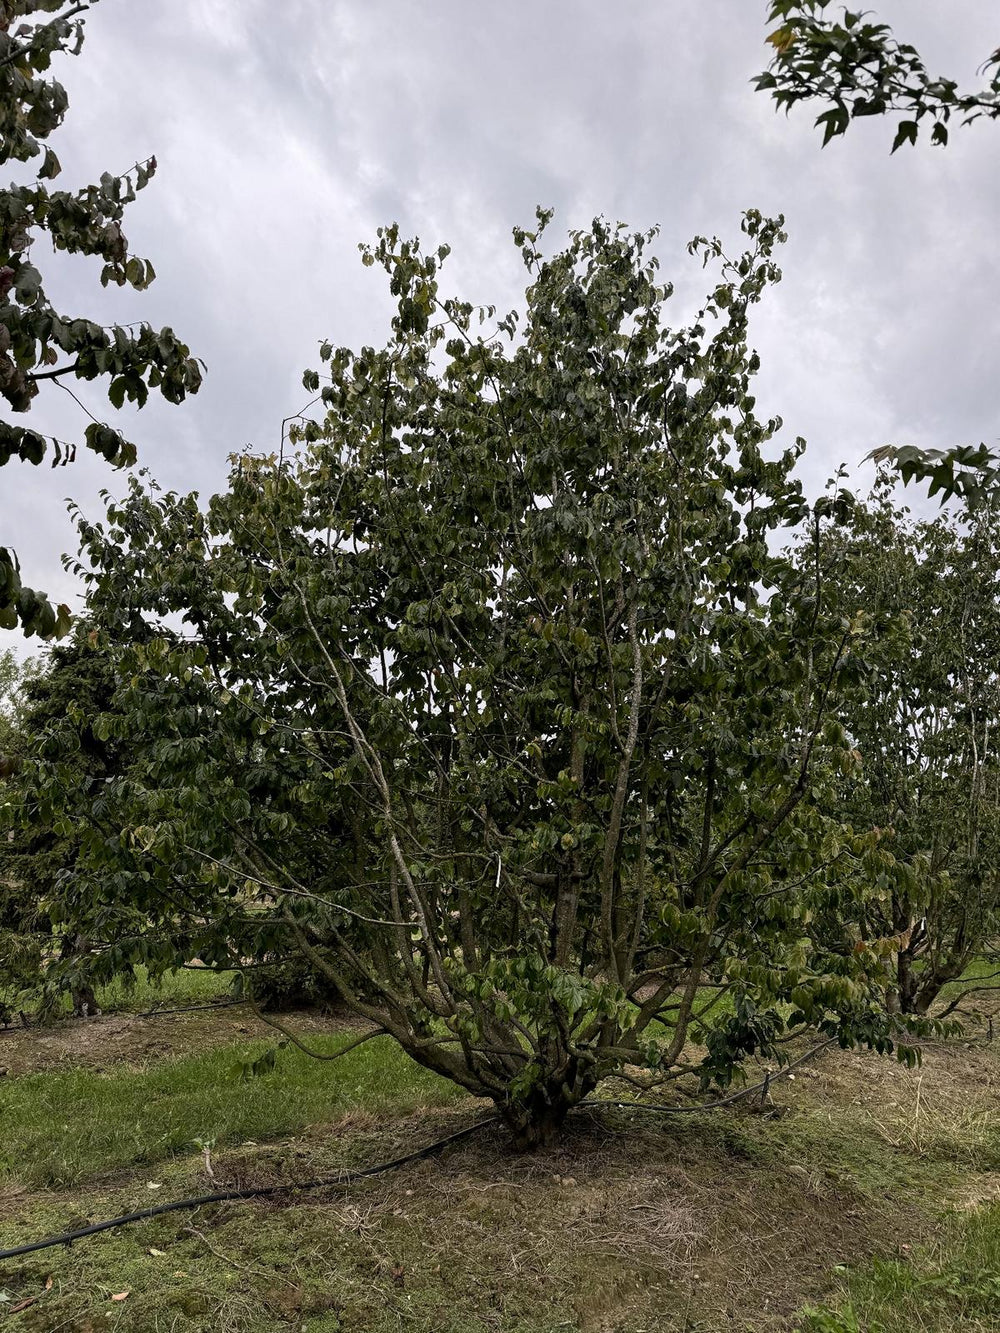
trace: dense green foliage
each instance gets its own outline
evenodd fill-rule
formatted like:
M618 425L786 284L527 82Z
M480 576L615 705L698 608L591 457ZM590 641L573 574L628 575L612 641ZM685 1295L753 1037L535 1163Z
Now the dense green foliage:
M0 776L6 776L11 764L11 749L15 724L15 715L17 696L17 690L20 674L18 663L12 650L0 651Z
M64 87L48 74L53 56L78 53L83 42L83 3L67 7L63 0L0 0L0 164L38 162L35 182L0 188L0 393L11 413L23 414L33 407L43 385L58 384L64 376L84 380L107 379L110 404L120 409L126 398L142 406L153 387L171 402L179 402L201 385L201 369L169 327L156 331L146 323L104 327L88 319L60 314L49 301L31 250L42 239L58 250L103 259L101 281L143 290L155 277L151 263L130 253L122 225L125 208L147 184L156 167L155 157L116 177L106 172L98 183L72 191L52 190L48 184L62 172L59 159L46 142L61 125L69 103ZM68 607L53 608L44 595L22 584L15 552L0 547L0 626L46 637L64 634L70 622ZM15 458L38 465L51 448L55 463L71 461L76 446L36 430L0 419L0 466ZM135 461L135 447L111 426L95 419L85 430L85 444L117 467ZM25 22L40 14L54 17Z
M19 812L16 820L5 823L0 841L0 985L7 987L37 987L42 979L42 959L59 953L69 959L56 986L48 991L43 1006L54 1003L59 990L69 990L78 1011L97 1007L86 972L88 950L81 935L52 928L52 919L59 920L60 883L75 872L82 832L73 826L57 830L30 797L30 772L24 769L24 758L37 747L63 746L66 754L61 780L89 799L123 766L116 743L96 737L91 722L109 709L114 694L114 676L109 656L98 650L93 636L80 626L71 641L54 647L46 661L21 675L16 711L8 720L9 771L3 782L4 805Z
M993 927L993 586L969 590L974 562L996 555L988 516L966 540L945 523L908 531L884 496L867 510L840 491L810 507L793 473L803 442L778 456L769 444L780 422L756 418L748 314L775 280L782 221L745 215L746 252L733 259L704 237L690 247L717 276L692 325L668 328L651 237L597 221L553 255L539 226L514 232L529 277L524 310L501 316L440 294L446 246L429 255L389 226L362 258L386 271L397 311L383 348L321 348L322 369L304 376L327 415L299 425L282 457L234 457L228 490L208 505L136 482L99 524L77 515L93 626L25 691L20 736L28 762L7 780L4 868L9 939L47 922L50 980L93 1008L91 983L142 964L155 977L195 958L258 985L340 995L425 1066L496 1102L521 1143L539 1143L609 1073L648 1089L678 1078L726 1085L745 1060L806 1027L887 1050L902 1030L883 1005L890 960L889 1009L920 1014L983 946ZM44 184L60 167L48 148L34 193L11 187L8 260L9 405L26 411L41 380L108 375L111 402L144 401L151 386L177 401L198 386L198 369L170 333L101 331L52 313L26 255L32 227L47 229L58 246L104 257L103 280L145 286L152 270L127 253L119 219L152 165L69 200ZM774 62L758 83L786 106L809 95L832 95L839 110L819 117L829 140L854 116L899 109L893 78L919 78L919 56L858 15L829 20L826 0L772 4ZM32 159L66 110L61 87L34 76L82 36L76 10L17 31L1 64L12 119L7 156ZM905 475L931 475L944 494L974 490L988 457L896 453ZM8 616L47 634L63 627L26 594ZM127 441L100 426L87 441L116 464L133 460ZM8 456L40 459L42 437L13 432ZM958 96L924 78L923 99ZM688 1039L697 1033L708 1053L692 1065ZM936 142L956 104L937 107ZM8 5L18 15L59 5ZM828 85L833 51L842 83Z
M25 935L25 928L35 915L34 905L19 883L9 874L6 842L8 830L0 834L0 1022L6 1022L11 1012L10 1002L28 979L39 981L40 955L36 942ZM20 688L23 673L13 652L9 650L0 655L0 798L6 803L10 801L12 781L20 768L23 735L19 727Z
M890 480L883 479L868 506L856 506L846 527L826 535L821 556L845 613L863 612L871 620L870 669L862 685L843 700L841 716L860 757L860 779L845 793L843 813L857 827L882 828L896 857L910 865L913 878L868 901L865 936L894 957L896 975L889 997L891 1006L924 1014L943 988L993 945L1000 919L1000 790L995 752L1000 706L999 524L993 510L981 507L962 520L946 513L933 521L914 521L894 502Z
M93 728L128 745L135 762L91 799L67 778L72 752L55 744L32 772L39 816L83 833L83 855L59 905L85 938L106 941L106 968L137 960L162 969L197 955L215 967L298 952L362 1014L386 1029L420 1062L495 1100L523 1142L544 1138L601 1078L615 1071L648 1088L680 1076L727 1082L746 1055L809 1023L852 1040L891 1044L872 989L878 960L849 949L824 950L808 923L833 894L847 919L909 872L880 847L878 835L845 828L831 797L857 764L835 706L863 668L864 621L843 616L814 565L774 554L770 535L808 519L813 541L850 506L847 496L822 501L812 515L792 474L798 448L770 461L764 451L776 424L755 418L747 313L779 274L773 256L781 224L747 214L748 252L730 261L717 241L692 247L721 270L702 314L689 329L669 329L646 237L598 223L547 258L538 233L515 233L530 279L525 316L500 319L438 294L439 254L426 255L390 227L364 260L384 266L399 306L384 349L321 349L327 371L305 376L329 408L326 421L305 425L293 457L236 459L229 488L202 513L195 498L134 490L100 525L80 520L92 615L121 656L115 705ZM696 1029L710 1051L692 1067L684 1049Z

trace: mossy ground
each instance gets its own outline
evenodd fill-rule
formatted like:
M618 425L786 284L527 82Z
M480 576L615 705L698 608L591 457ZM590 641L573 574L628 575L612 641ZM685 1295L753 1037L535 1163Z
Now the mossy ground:
M1000 1327L1000 1182L1000 1122L994 1115L1000 1068L993 1045L928 1045L922 1067L912 1072L880 1057L831 1051L773 1088L772 1104L667 1119L629 1110L579 1112L556 1149L518 1157L494 1127L434 1158L352 1185L176 1213L0 1264L0 1322L18 1333L196 1333L264 1333L272 1330L443 1333L715 1333L724 1330L900 1333ZM406 1060L384 1038L365 1044L340 1061L317 1063L283 1050L272 1074L241 1082L235 1066L273 1040L243 1011L159 1020L173 1035L153 1039L148 1020L107 1019L85 1024L86 1042L0 1083L0 1248L164 1200L198 1194L215 1187L308 1180L399 1155L480 1118L489 1110ZM345 1038L328 1019L300 1015L294 1022L327 1051Z

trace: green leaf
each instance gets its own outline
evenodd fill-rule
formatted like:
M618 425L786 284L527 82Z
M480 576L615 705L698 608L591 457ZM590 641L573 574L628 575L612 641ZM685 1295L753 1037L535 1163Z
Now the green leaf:
M57 156L50 148L46 147L44 151L43 163L38 172L39 179L52 179L59 175L61 170L61 165Z
M46 442L44 438L33 431L26 430L21 433L19 453L21 458L35 465L40 464L44 457L46 450Z
M919 127L916 121L905 121L900 121L892 146L893 153L906 142L915 145L919 131Z

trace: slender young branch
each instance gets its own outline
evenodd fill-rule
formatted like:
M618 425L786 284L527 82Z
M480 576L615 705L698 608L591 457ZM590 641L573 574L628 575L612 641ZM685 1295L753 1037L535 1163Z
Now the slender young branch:
M66 366L43 372L29 372L25 377L34 382L57 379L65 375L75 373L79 366L79 359Z
M43 30L52 28L89 9L94 0L88 0L88 3L79 3L61 15L57 16L45 24L38 25L33 36ZM0 69L15 62L32 51L32 43L25 44L13 46L9 52L0 60Z
M237 867L187 843L181 845L190 853L217 866L238 877L252 882L272 893L310 900L320 904L332 910L346 914L366 924L394 928L397 923L385 919L370 917L336 901L311 892L297 883L295 887L281 886L252 873L244 867Z
M350 734L356 755L371 778L379 795L387 827L387 836L391 853L413 902L421 932L435 976L435 980L443 996L451 1003L451 989L445 976L439 952L433 940L426 904L411 874L396 834L397 823L393 809L390 789L378 754L368 741L355 717L348 701L342 675L317 629L303 589L296 586L307 626L325 661L333 681L335 693Z
M615 981L620 982L621 978L614 934L614 895L613 888L632 761L638 737L643 687L643 667L637 627L638 607L634 597L628 615L629 640L632 648L633 664L632 682L629 699L630 716L626 740L618 767L615 789L608 821L601 872L601 929L607 965Z

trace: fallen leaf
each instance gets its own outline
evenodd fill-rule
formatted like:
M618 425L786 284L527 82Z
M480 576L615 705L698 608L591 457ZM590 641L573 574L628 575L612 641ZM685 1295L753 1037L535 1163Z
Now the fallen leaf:
M49 1275L46 1280L45 1285L45 1290L48 1291L52 1289L54 1282L53 1276Z
M110 1300L117 1302L123 1301L129 1297L130 1293L129 1290L111 1295Z
M150 1247L148 1251L149 1254L154 1257L165 1257L165 1252L161 1250L154 1247Z
M155 1182L149 1181L146 1186L148 1190L157 1190L162 1188L162 1182Z

